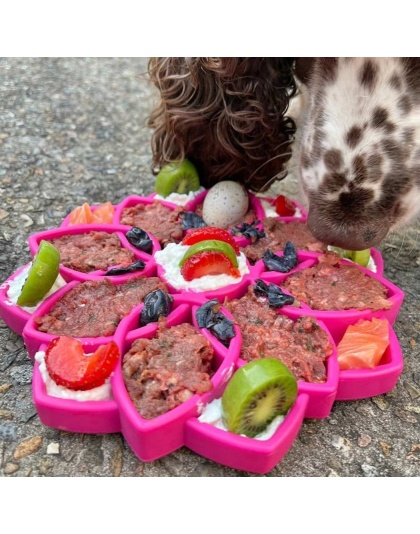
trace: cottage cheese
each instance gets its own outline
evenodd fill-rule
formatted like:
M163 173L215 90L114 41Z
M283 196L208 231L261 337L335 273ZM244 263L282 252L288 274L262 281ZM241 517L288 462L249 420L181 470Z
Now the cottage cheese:
M8 280L4 285L8 284L8 289L6 294L9 300L5 302L9 305L17 305L17 300L22 291L22 288L26 280L29 271L31 267L32 263L30 263L12 280ZM66 284L65 280L63 279L61 275L59 275L49 291L45 296L39 303L32 307L28 307L22 306L21 308L29 313L33 313L44 300Z
M39 368L41 375L46 387L47 394L51 396L66 399L81 401L97 401L110 400L112 399L110 378L108 378L102 386L83 391L77 390L72 390L56 384L49 374L45 364L45 351L38 351L35 355L35 359L39 364Z
M195 279L191 281L186 281L183 277L180 270L179 263L184 255L189 246L170 243L162 250L155 253L155 260L165 271L164 276L165 280L176 289L184 289L199 292L213 290L225 287L229 285L236 284L240 282L245 274L249 273L249 269L247 264L245 255L241 252L238 258L238 266L241 276L236 278L226 274L216 275L210 275Z
M198 419L201 422L209 424L221 430L228 431L223 421L221 398L212 401L211 403L207 404ZM264 431L256 435L253 439L263 440L267 440L271 438L284 420L284 416L277 416L266 428Z
M154 198L158 200L163 200L181 206L187 205L186 204L191 201L204 191L205 191L205 187L201 187L195 191L191 191L187 194L171 193L169 196L165 197L156 194Z

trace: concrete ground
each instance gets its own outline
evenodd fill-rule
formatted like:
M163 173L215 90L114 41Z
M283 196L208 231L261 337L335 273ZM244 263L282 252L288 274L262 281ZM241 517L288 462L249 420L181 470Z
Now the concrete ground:
M144 75L147 63L145 59L37 58L2 58L0 62L0 282L6 279L19 267L29 261L28 236L35 232L58 226L70 209L86 201L96 204L109 200L116 204L130 194L146 195L152 192L154 179L150 172L150 132L145 125L153 94ZM418 298L420 286L420 225L416 224L390 237L381 246L386 266L385 276L405 291L406 298L395 326L405 358L404 370L394 390L384 395L353 402L336 402L329 417L322 420L305 420L297 439L281 462L266 477L390 477L415 477L420 475L420 311ZM28 356L22 340L0 320L0 475L7 477L45 476L84 477L88 476L157 477L189 476L236 477L249 474L216 464L184 448L151 463L143 463L131 451L121 434L95 435L68 433L43 426L32 403L31 384L33 365ZM287 179L282 185L289 194L297 194L296 183Z

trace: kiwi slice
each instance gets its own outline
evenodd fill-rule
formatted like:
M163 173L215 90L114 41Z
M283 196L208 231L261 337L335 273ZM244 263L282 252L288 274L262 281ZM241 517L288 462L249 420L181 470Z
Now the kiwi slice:
M277 416L286 414L289 409L296 399L298 390L296 379L289 369L279 360L272 358L263 358L251 362L238 369L229 382L222 396L222 410L224 422L228 430L236 434L243 434L249 437L253 437L264 430L269 423Z
M35 305L44 298L53 285L59 273L60 254L57 248L45 240L41 240L38 250L34 258L21 292L17 300L17 305L31 307Z
M172 193L187 194L191 191L197 191L200 187L199 175L194 165L188 160L184 160L181 162L175 162L167 164L161 169L156 178L155 187L155 192L162 197L167 197Z
M370 249L366 249L358 251L349 250L331 246L330 249L335 252L343 258L348 259L364 267L366 267L368 264L371 256Z

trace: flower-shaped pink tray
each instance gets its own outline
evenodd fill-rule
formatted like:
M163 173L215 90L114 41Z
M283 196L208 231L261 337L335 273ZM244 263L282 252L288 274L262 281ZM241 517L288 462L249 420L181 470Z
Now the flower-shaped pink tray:
M329 415L334 401L352 400L385 393L393 388L403 368L403 357L397 337L392 327L403 300L403 292L383 277L383 262L381 252L371 249L377 268L376 274L360 267L367 275L376 278L385 286L392 305L391 310L374 312L369 311L323 312L303 307L285 306L279 312L294 320L303 315L313 315L321 327L326 330L334 347L333 353L327 361L327 380L323 385L299 382L297 400L271 438L262 440L236 435L199 420L205 405L215 399L220 398L233 372L246 363L240 358L241 332L235 327L236 335L227 348L206 329L198 329L212 344L215 354L213 389L205 395L195 396L170 412L151 420L144 420L135 409L124 385L120 360L111 378L112 399L108 401L79 401L57 398L47 395L37 361L34 365L33 384L34 402L41 420L45 425L73 432L94 433L122 432L134 453L143 461L152 461L169 453L184 445L201 455L232 468L261 474L269 472L291 448L305 418L321 418ZM378 366L374 369L340 371L337 362L336 346L341 339L347 326L362 318L368 319L374 317L386 318L389 322L390 344ZM44 315L70 289L81 282L76 273L63 271L63 276L68 283L41 303L32 314L7 301L8 283L18 275L22 267L0 286L0 316L12 330L23 335L29 355L32 359L37 351L45 349L55 336L37 331L35 318ZM257 279L280 285L288 275L268 272L261 261L250 267L250 272L237 287L196 294L189 291L173 292L174 306L167 319L169 327L188 321L198 328L194 314L200 305L215 297L223 305L224 299L240 298ZM94 351L98 345L108 343L112 338L116 341L122 353L139 337L151 338L157 332L156 322L140 328L138 320L144 304L138 304L122 319L113 335L106 337L80 338L87 353ZM35 254L41 239L50 239L55 236L97 229L124 233L129 227L118 224L122 209L137 204L154 202L152 195L148 197L129 197L115 207L114 221L112 225L96 225L68 226L68 217L58 229L36 234L30 238L31 254ZM299 250L297 270L309 267L317 261L317 254ZM263 209L258 197L250 194L250 201L259 217L263 217ZM183 208L192 212L205 197L205 191ZM295 202L303 215L289 220L306 220L304 207ZM153 253L161 247L153 235ZM120 276L110 281L117 285L126 281ZM164 277L157 269L149 272ZM242 238L237 238L240 245L245 244ZM166 203L172 210L177 205ZM222 307L222 311L230 318L229 313ZM142 258L143 253L137 252L136 256Z

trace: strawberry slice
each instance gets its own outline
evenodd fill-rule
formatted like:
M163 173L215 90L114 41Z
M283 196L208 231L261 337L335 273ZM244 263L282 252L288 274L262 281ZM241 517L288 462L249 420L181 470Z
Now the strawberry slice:
M232 235L228 232L220 227L215 227L210 226L194 229L189 230L184 238L181 243L183 245L192 245L198 242L205 240L216 240L223 241L231 245L237 255L241 254L240 253L239 247Z
M57 384L73 390L87 390L102 385L112 372L119 358L119 352L117 344L113 341L105 345L101 345L93 354L85 355L82 344L79 340L65 336L61 336L54 339L49 345L46 351L45 360L46 367L50 376Z
M188 258L183 264L181 269L181 273L185 280L190 281L196 278L200 278L207 275L215 275L226 274L235 277L240 277L239 269L234 267L233 266L229 258L221 252L213 251L203 251Z
M296 210L295 206L288 198L283 195L280 195L276 198L275 203L275 209L278 215L281 216L292 216L294 215Z

